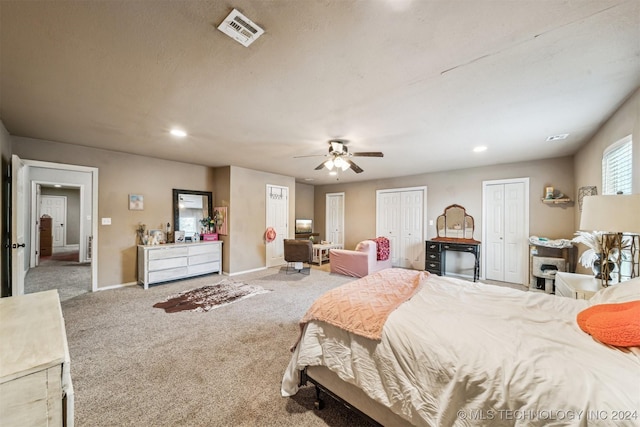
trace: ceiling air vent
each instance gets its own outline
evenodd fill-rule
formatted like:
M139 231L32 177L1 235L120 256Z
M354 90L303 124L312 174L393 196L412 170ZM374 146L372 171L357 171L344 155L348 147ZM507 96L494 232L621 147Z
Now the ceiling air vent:
M259 27L253 22L238 11L238 10L234 9L233 10L218 27L218 29L240 43L247 48L251 44L260 36L264 33L264 30Z

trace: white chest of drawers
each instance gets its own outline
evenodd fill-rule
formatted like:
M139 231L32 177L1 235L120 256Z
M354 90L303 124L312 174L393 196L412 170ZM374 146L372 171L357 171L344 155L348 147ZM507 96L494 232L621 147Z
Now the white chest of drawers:
M203 241L202 242L158 245L138 245L138 281L143 284L145 290L150 284L158 283L217 272L221 275L222 269L222 241Z
M0 299L0 426L63 426L72 427L74 422L74 396L70 370L70 360L65 327L57 291L50 290L42 292Z

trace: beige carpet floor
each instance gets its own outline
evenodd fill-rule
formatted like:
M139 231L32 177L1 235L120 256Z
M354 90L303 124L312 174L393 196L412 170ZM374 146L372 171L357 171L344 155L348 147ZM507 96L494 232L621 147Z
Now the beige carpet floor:
M62 303L71 355L71 371L75 394L76 426L370 426L369 422L337 402L325 397L326 407L320 411L314 409L315 392L312 386L305 387L293 398L280 397L281 378L290 358L289 348L297 337L299 320L315 299L326 291L354 279L328 273L328 265L313 267L310 275L285 274L284 269L272 268L258 272L230 277L215 275L151 286L148 290L135 286L80 295ZM227 279L260 286L271 291L207 312L166 313L152 305L176 293L215 283Z
M91 263L82 263L62 258L44 257L40 259L40 266L30 268L25 277L25 293L30 293L39 292L52 289L57 289L59 293L61 301L76 297L83 294L91 291Z
M281 378L290 358L289 348L297 337L299 320L315 298L327 290L353 279L330 274L315 267L310 275L286 274L278 268L230 278L237 281L258 285L273 292L261 294L209 312L184 312L168 314L152 305L173 294L223 280L224 276L213 275L151 287L146 291L137 286L80 295L62 303L71 355L71 371L75 394L76 426L365 426L370 424L337 402L327 399L326 408L321 411L314 410L315 391L311 385L292 398L280 397Z

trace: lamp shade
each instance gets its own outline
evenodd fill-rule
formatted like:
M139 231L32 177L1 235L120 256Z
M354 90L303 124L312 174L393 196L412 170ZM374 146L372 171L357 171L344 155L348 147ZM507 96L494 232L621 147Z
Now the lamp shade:
M640 194L634 194L632 195L608 195L590 196L584 197L580 225L580 230L589 231L597 231L621 233L640 233Z

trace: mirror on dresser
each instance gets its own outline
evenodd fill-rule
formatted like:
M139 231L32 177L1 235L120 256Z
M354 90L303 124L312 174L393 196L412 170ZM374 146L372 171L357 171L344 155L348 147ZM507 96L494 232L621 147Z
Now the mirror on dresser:
M212 216L212 192L177 189L173 189L174 228L177 231L184 231L186 239L191 240L195 233L200 233L201 225L201 219Z
M473 239L474 229L474 221L473 217L467 214L465 208L457 204L453 204L445 208L444 213L437 218L437 238L443 238L466 239Z

